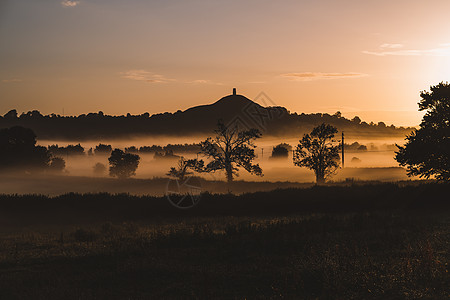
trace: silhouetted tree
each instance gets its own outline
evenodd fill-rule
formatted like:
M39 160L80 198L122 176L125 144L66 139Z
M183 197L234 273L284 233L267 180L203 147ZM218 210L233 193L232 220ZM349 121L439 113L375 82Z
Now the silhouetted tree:
M274 147L272 151L272 158L288 158L289 153L289 149L292 147L290 145L282 143Z
M19 126L13 126L15 127L0 129L0 169L10 169L31 170L44 169L49 166L51 159L51 153L44 147L40 146L36 146L36 136L32 130L30 129Z
M81 144L76 144L78 145L69 145L65 148L68 150L69 154L78 155L84 155L84 147L81 146Z
M138 148L134 146L130 146L130 147L125 148L125 152L130 153L137 154L139 152Z
M314 128L310 134L305 134L294 151L293 160L295 165L297 166L309 168L315 172L317 183L324 183L326 178L327 178L335 172L339 166L339 152L340 146L334 144L332 140L337 132L337 128L331 125L324 123Z
M63 158L59 157L53 157L51 160L49 167L50 170L54 172L61 172L65 169L66 165L65 161Z
M439 180L450 180L450 84L441 82L438 85L430 87L431 92L423 91L420 95L422 99L418 103L420 111L427 110L419 127L406 137L406 144L403 146L396 145L400 149L396 153L395 158L401 166L407 166L408 176L417 175L421 177L429 178L433 176Z
M361 145L356 149L359 151L367 151L367 146L363 145Z
M59 147L57 144L55 145L48 146L48 150L54 155L58 155L62 156L67 155L84 155L84 148L80 145L82 144L73 145L69 145L65 147Z
M228 127L220 120L215 131L217 137L211 138L211 137L200 143L202 153L212 160L208 163L204 169L207 172L212 172L218 170L225 170L227 181L230 182L233 180L233 175L238 176L237 172L240 166L250 173L255 175L262 176L262 171L259 165L252 163L255 157L254 147L257 147L253 144L254 140L261 137L261 133L256 129L252 129L243 131L239 131L237 127Z
M357 116L355 116L351 121L357 124L360 124L361 123L361 119Z
M96 154L110 154L112 151L112 147L111 145L101 144L101 143L95 147L94 152Z
M184 157L181 157L178 162L178 163L177 167L171 167L167 175L176 178L181 181L184 181L187 175L191 175L194 173L190 170L198 171L202 171L204 164L203 160L191 159L186 160Z
M377 126L380 127L384 128L387 127L385 123L383 122L378 122Z
M12 109L14 110L11 110L3 116L5 119L10 120L16 120L18 115L18 114L16 109Z
M96 176L100 176L104 174L106 171L106 166L103 164L99 162L95 164L93 168L93 171Z
M115 176L119 178L127 178L135 174L135 170L136 171L139 164L140 159L139 155L128 153L126 153L120 149L116 149L112 151L111 155L108 160L110 165L109 172L111 176Z
M334 117L341 118L342 116L341 112L339 111L338 111L334 114L333 115Z

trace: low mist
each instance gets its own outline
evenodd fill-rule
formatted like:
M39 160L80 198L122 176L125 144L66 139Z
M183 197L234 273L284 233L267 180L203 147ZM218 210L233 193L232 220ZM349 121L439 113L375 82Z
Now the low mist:
M39 174L16 174L10 173L1 175L0 190L4 193L18 193L22 194L31 193L54 195L70 192L108 192L119 193L164 195L168 180L167 171L177 165L177 157L171 158L155 158L154 153L139 153L140 163L135 176L129 179L121 180L109 176L108 155L103 154L87 155L68 155L62 156L66 163L66 169L58 174L49 173ZM394 159L395 143L403 144L401 139L354 140L348 139L345 144L359 143L368 149L364 151L345 150L345 168L340 168L330 180L336 182L354 180L360 180L395 181L408 179L406 172L403 168L399 168L397 163ZM263 171L264 177L252 175L241 169L235 181L243 181L260 182L258 189L263 189L262 184L273 186L269 182L281 184L281 182L302 183L312 183L316 180L313 171L295 166L292 161L292 149L287 158L271 158L273 146L282 143L288 143L294 150L299 139L260 138L257 142L255 151L257 155L255 162L260 164ZM168 144L189 144L201 142L202 137L186 137L182 139L169 137L145 138L144 139L87 141L79 144L84 147L86 152L100 143L109 144L114 148L138 147L156 145L164 146ZM225 185L225 176L223 172L194 174L209 182L220 182L213 187L210 184L211 192L227 192L226 188L219 187L221 182ZM40 140L39 145L46 146L57 144L63 146L78 144L78 142ZM205 159L202 154L179 152L173 154L187 159L194 158ZM94 166L99 163L106 167L102 170L94 171ZM240 188L240 192L245 192L245 188ZM248 190L255 190L254 186Z
M255 176L242 171L239 174L238 180L264 181L286 181L309 182L314 181L314 175L312 171L294 166L292 159L292 150L287 158L279 158L275 159L271 157L273 147L282 142L291 145L294 150L298 139L263 139L257 140L255 152L257 156L255 162L260 164L264 173L263 177ZM345 155L345 167L354 169L352 173L356 178L367 180L383 180L383 170L387 168L399 167L394 158L395 152L395 143L400 143L404 141L389 139L387 140L365 140L357 142L367 147L367 151L354 151L346 150ZM135 178L146 179L156 177L165 177L170 168L176 165L178 159L156 159L153 154L139 153L141 160ZM93 168L96 163L101 163L108 167L108 155L70 156L63 157L66 161L66 175L75 176L95 176ZM101 143L111 144L113 148L124 148L132 146L141 147L141 146L158 145L165 146L164 142L174 144L197 143L202 140L193 137L182 140L171 140L171 138L156 140L148 139L127 141L123 140L106 140ZM188 159L193 158L206 159L200 154L179 152L174 154ZM200 175L209 180L223 180L224 174L220 172L211 174ZM86 150L99 144L98 142L90 142L81 144ZM52 143L62 146L75 143L53 141ZM377 173L375 169L369 174L364 174L368 168L381 168ZM357 140L349 140L345 142L351 144ZM406 179L406 174L397 179ZM336 178L341 178L339 171ZM107 171L103 176L108 177ZM42 141L40 145L46 145ZM357 169L362 169L359 173Z

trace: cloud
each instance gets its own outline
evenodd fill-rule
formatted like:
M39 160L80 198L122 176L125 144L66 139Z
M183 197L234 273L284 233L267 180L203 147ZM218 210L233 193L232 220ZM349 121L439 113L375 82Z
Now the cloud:
M406 49L394 50L404 47L400 44L382 44L379 48L381 49L377 51L362 51L362 53L370 55L379 56L450 56L450 42L445 44L440 44L440 47L433 48L429 49Z
M156 74L153 73L145 70L128 70L130 71L123 72L121 73L123 78L140 81L144 81L150 83L165 83L170 81L174 81L173 79L169 79L162 75Z
M13 79L5 79L1 81L4 83L10 83L21 82L24 80L16 78L11 78Z
M392 44L387 43L383 44L379 47L382 48L396 49L401 48L405 46L402 44Z
M134 69L124 72L120 73L122 78L124 78L138 81L142 81L150 83L160 83L177 82L187 84L193 84L202 85L206 84L215 85L224 85L219 82L215 82L211 80L203 79L191 80L189 81L181 79L174 79L168 78L163 75L157 74L146 70L140 69Z
M247 83L251 84L264 84L267 82L265 81L251 81Z
M285 77L295 81L308 81L324 79L333 79L354 78L369 76L367 74L359 73L333 73L311 72L304 72L302 73L293 73L281 74L282 77Z
M74 7L80 4L80 1L66 0L61 2L61 5L65 7Z
M198 79L199 80L188 81L185 83L192 84L206 84L219 85L223 85L222 83L216 82L210 80Z
M187 83L200 84L206 84L211 82L209 80L205 80L202 79L198 80L194 80Z

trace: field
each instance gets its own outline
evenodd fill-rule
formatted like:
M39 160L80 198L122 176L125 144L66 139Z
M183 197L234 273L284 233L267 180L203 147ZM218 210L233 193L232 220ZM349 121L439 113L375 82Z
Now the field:
M110 177L76 176L60 174L32 174L26 175L13 173L5 175L0 174L0 192L4 194L35 194L55 196L68 193L128 193L136 195L164 196L169 180L166 176L143 178L131 178L120 180ZM280 168L272 172L278 174L274 180L269 180L266 176L260 177L248 175L249 178L244 180L240 177L230 186L225 185L221 179L225 176L219 177L217 173L213 178L210 174L198 178L203 191L211 193L226 193L230 191L235 194L260 191L268 191L280 188L301 188L313 186L314 178L313 172L300 170L306 173L308 177L294 176L289 169ZM380 181L384 182L397 181L408 182L405 169L398 167L388 167L384 168L347 168L339 172L338 176L332 178L337 185L354 181Z
M0 299L123 299L178 298L207 299L216 298L239 299L268 299L289 298L320 299L405 298L442 299L450 297L449 253L450 241L450 203L446 197L450 191L449 184L406 182L402 183L372 183L283 189L243 194L203 194L198 207L185 211L173 208L165 197L135 196L124 194L69 194L53 197L33 195L0 195L1 238L0 243Z

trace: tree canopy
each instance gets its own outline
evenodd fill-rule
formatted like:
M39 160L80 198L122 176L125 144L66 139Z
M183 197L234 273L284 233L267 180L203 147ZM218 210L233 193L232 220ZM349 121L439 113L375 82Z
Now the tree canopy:
M33 171L34 170L42 170L48 168L52 160L51 153L44 147L35 145L37 142L35 133L30 129L19 126L13 126L15 127L0 129L0 169Z
M333 143L333 138L337 132L337 128L331 125L324 123L314 128L310 134L305 134L294 151L293 158L294 164L297 166L309 168L315 172L317 183L324 183L326 178L332 175L336 171L339 166L339 158L340 160L339 152L340 146Z
M140 159L139 155L128 153L126 153L120 149L116 149L112 151L111 155L108 160L110 165L109 172L110 176L117 177L122 179L127 178L134 175L138 167Z
M283 143L276 145L272 150L272 154L271 158L288 158L289 152L292 148L291 146L285 143Z
M403 146L396 145L399 149L395 157L401 166L406 166L409 176L418 176L427 178L434 177L439 180L450 181L450 84L441 82L438 85L430 87L430 92L426 91L422 91L420 95L422 99L418 103L420 111L426 111L419 128L406 137L406 144Z
M201 143L201 150L204 155L211 160L205 167L203 171L210 172L221 170L225 170L227 181L230 182L233 180L233 176L238 176L239 167L243 168L248 172L262 177L262 170L258 164L253 164L253 161L256 157L254 149L257 147L253 143L255 139L260 138L261 134L258 129L252 129L240 131L236 126L227 126L220 120L215 131L216 135L214 138L210 137Z

